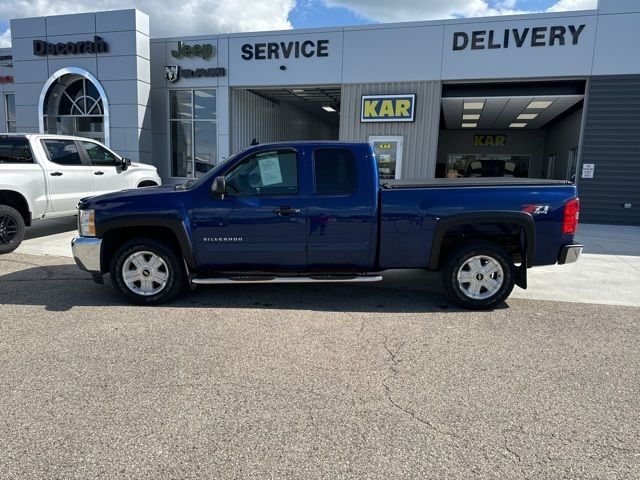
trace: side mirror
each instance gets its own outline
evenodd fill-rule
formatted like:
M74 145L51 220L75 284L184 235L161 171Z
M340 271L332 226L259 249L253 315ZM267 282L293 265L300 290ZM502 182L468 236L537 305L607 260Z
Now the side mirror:
M225 177L223 176L219 176L214 179L214 180L211 187L211 191L213 194L222 198L226 193L226 184Z
M124 158L117 158L115 164L115 166L120 168L124 171L125 170L130 166L131 166L131 160L128 158L122 157Z

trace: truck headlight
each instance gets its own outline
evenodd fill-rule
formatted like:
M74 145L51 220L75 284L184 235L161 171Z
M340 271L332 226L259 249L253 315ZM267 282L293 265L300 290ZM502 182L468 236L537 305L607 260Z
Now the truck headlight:
M79 210L79 235L87 237L93 237L96 235L95 222L95 211L91 209L86 210Z

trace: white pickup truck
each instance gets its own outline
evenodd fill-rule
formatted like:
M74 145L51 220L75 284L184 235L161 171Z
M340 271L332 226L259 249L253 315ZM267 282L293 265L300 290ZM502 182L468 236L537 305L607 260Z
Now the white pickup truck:
M161 180L154 166L135 163L118 155L98 142L87 138L57 135L35 134L0 134L0 254L11 252L17 248L24 238L25 226L29 226L36 219L76 215L78 202L82 198L125 189L161 185Z

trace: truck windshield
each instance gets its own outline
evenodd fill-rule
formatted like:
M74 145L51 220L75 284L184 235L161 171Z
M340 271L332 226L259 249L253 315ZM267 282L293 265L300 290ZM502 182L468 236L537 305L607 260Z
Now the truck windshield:
M189 180L182 184L175 186L176 190L189 190L197 187L204 183L211 178L215 178L220 170L224 168L227 164L235 160L244 151L241 151L229 157L219 164L217 165L211 170L201 177Z

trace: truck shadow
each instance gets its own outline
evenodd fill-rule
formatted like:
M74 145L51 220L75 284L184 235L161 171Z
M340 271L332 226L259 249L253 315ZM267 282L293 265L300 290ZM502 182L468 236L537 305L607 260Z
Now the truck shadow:
M57 234L68 232L72 233L77 230L77 217L65 217L63 218L58 218L42 220L35 220L31 227L27 228L25 235L25 240L35 239Z
M298 285L292 284L270 285L239 284L235 285L200 286L194 291L185 290L174 302L159 306L138 308L225 308L283 310L300 310L348 312L419 313L461 311L453 306L443 294L436 291L412 290L390 287L354 284L338 284ZM105 285L97 285L74 265L60 265L38 266L32 263L32 267L0 275L0 305L31 305L42 306L49 311L68 311L75 307L126 307L130 306L110 284L109 278L105 275Z

